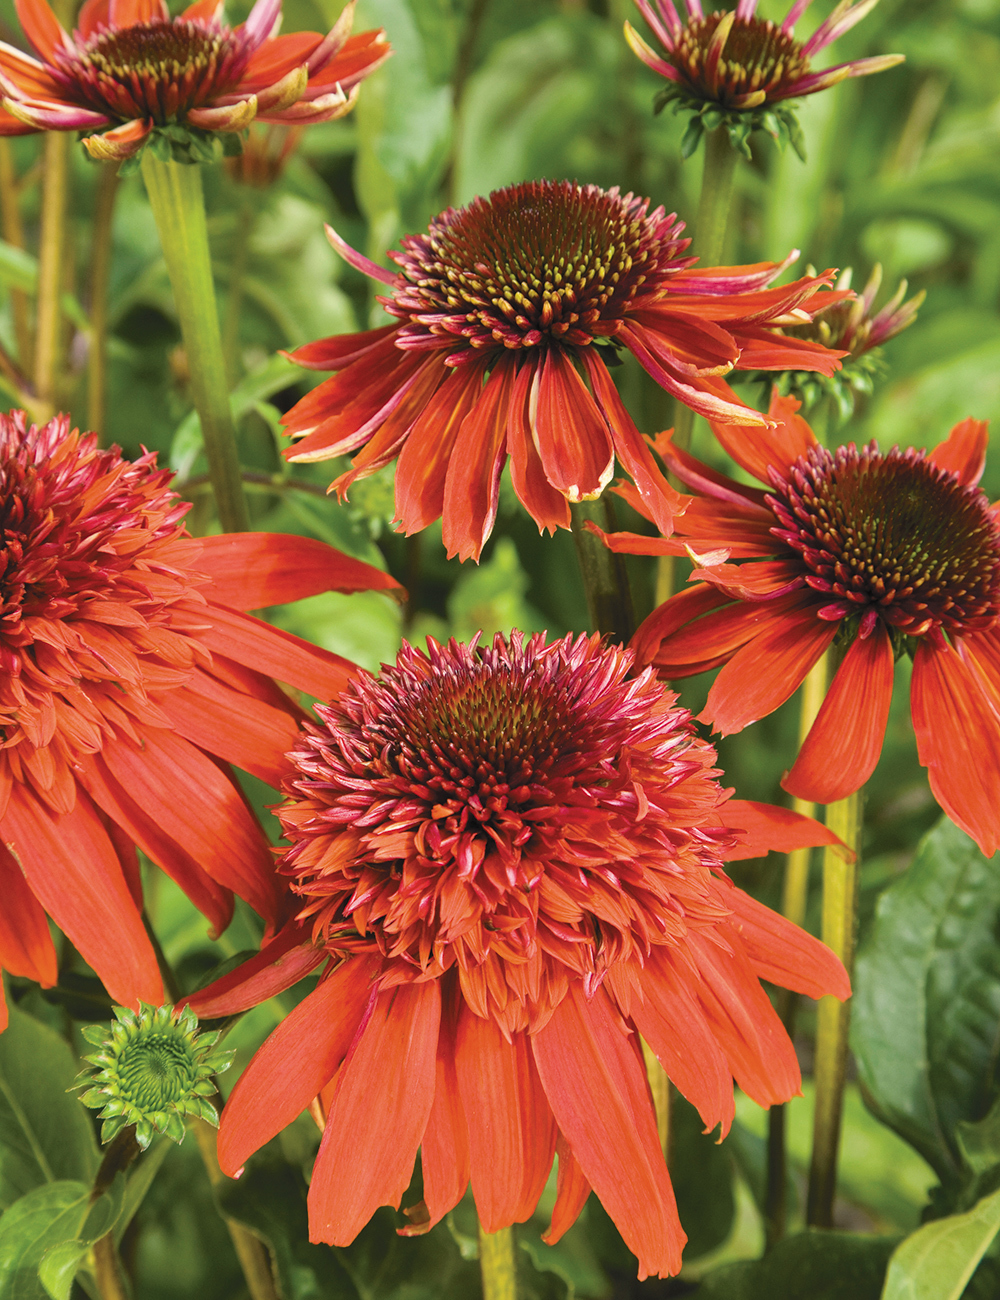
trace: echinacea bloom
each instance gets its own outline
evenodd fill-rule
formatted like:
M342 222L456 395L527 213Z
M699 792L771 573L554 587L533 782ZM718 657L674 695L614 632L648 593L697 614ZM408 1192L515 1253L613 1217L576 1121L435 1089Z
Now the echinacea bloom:
M711 108L737 126L742 115L747 126L765 125L763 114L788 100L815 93L850 77L867 76L903 62L903 54L880 55L813 70L812 59L853 27L873 9L878 0L842 0L806 41L796 41L793 30L812 0L796 0L781 26L757 16L757 0L740 0L735 9L704 14L699 0L686 0L687 19L682 21L672 0L634 0L663 51L658 53L626 20L624 27L626 39L637 57L671 84L661 97L661 104L672 99L695 109Z
M281 0L257 0L245 23L231 30L222 20L222 0L198 0L173 19L164 0L84 0L72 37L64 30L46 0L14 0L22 26L38 58L0 42L0 91L6 111L21 123L20 131L70 130L92 132L82 141L93 158L120 161L137 153L157 127L178 126L213 132L239 132L253 120L304 125L341 116L353 107L360 82L391 53L381 28L350 37L354 6L351 0L328 35L303 31L280 36Z
M830 950L732 885L722 863L775 848L835 841L825 827L783 809L732 801L718 783L714 752L650 670L631 680L632 653L585 636L555 641L516 634L487 646L431 643L428 655L407 645L379 677L358 677L320 716L291 755L298 769L279 817L291 845L280 865L302 907L293 923L244 966L189 1000L199 1015L227 1015L290 985L306 963L328 963L317 985L268 1039L240 1078L222 1114L218 1158L229 1174L308 1106L326 1122L309 1192L310 1239L346 1246L381 1204L399 1205L421 1148L424 1200L407 1209L409 1234L427 1231L460 1200L470 1180L483 1230L493 1232L531 1216L558 1151L558 1195L547 1240L554 1241L573 1223L592 1187L639 1259L640 1276L678 1272L684 1239L658 1137L639 1041L640 1033L709 1127L728 1131L733 1115L733 1079L763 1106L786 1099L800 1088L795 1052L758 980L765 978L812 994L849 995L847 975Z
M784 395L792 394L801 399L806 411L825 395L832 398L842 420L853 415L857 396L871 394L880 365L879 348L913 323L926 296L925 290L905 302L908 283L904 278L890 299L876 312L871 311L882 280L882 266L876 263L861 294L841 300L815 314L810 324L789 328L796 337L809 338L828 347L842 350L842 369L831 377L792 371L777 377L779 391ZM847 268L838 278L835 286L839 291L851 288L852 268Z
M662 604L640 627L632 643L639 659L673 679L721 666L702 716L724 735L736 732L783 704L835 639L846 651L815 722L783 786L794 795L826 804L860 789L878 763L889 713L896 658L906 650L913 656L911 707L920 762L927 767L932 791L949 816L991 856L1000 840L1000 522L978 484L988 442L985 423L967 418L934 450L844 446L831 451L820 446L792 398L773 397L770 413L777 426L770 430L716 426L715 433L738 465L766 486L747 487L701 464L662 436L657 447L672 471L697 495L679 523L677 540L659 541L620 534L607 539L616 551L688 551L698 559L693 586Z
M226 764L235 764L274 786L281 785L303 713L274 679L325 698L347 681L354 666L243 613L332 588L346 591L395 586L391 577L309 538L251 533L194 539L182 527L186 507L169 488L170 472L157 469L151 453L129 463L116 450L99 450L95 434L78 435L64 415L38 427L16 412L0 416L0 967L50 987L58 976L47 916L64 932L121 1005L164 1001L159 970L142 918L142 893L136 846L171 876L219 932L230 922L235 891L275 927L288 915L267 841ZM0 1029L8 1018L0 989Z
M764 420L738 401L721 377L734 369L837 369L837 354L811 342L784 338L776 327L805 322L833 296L817 292L832 273L768 288L790 261L729 268L694 268L681 222L642 199L575 183L538 181L511 186L433 219L427 234L406 236L393 275L352 250L328 227L329 239L350 263L391 290L381 303L398 322L367 332L319 340L288 355L301 366L340 372L304 397L283 419L288 434L302 440L285 454L293 461L315 461L357 452L351 469L332 485L342 494L353 481L397 459L395 511L405 533L416 533L441 516L448 554L478 557L495 521L501 472L509 455L514 490L541 530L570 526L569 503L598 497L612 476L616 457L654 510L664 533L681 499L670 490L622 403L607 367L626 348L661 386L692 409L717 420Z

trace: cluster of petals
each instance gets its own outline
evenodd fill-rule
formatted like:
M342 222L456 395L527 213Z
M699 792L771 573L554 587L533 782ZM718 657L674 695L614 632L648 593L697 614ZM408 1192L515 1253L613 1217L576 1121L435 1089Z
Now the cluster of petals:
M850 993L846 973L830 950L732 885L723 862L798 845L837 842L825 827L784 809L733 800L719 785L714 753L650 668L631 678L632 652L583 635L553 642L514 635L485 646L430 643L429 654L407 646L378 679L360 675L320 715L291 756L297 769L280 815L290 847L279 863L301 905L295 918L243 966L189 999L200 1016L219 1016L247 1008L324 964L320 980L264 1044L238 1081L222 1116L218 1157L229 1174L308 1106L325 1128L308 1192L311 1239L346 1246L381 1204L400 1205L420 1149L424 1200L407 1208L407 1235L427 1231L461 1199L470 1181L483 1230L493 1232L532 1215L558 1152L558 1190L548 1242L572 1225L592 1187L638 1258L640 1275L677 1273L684 1239L660 1145L640 1047L640 1033L708 1127L728 1131L733 1115L733 1080L765 1107L798 1093L796 1054L759 981L765 979L814 995Z
M72 37L64 30L46 0L15 0L20 23L38 58L0 41L0 135L52 130L87 131L84 143L93 158L118 161L136 154L156 127L174 123L208 131L239 132L253 121L306 125L341 116L352 108L361 81L390 55L390 48L381 29L350 36L355 2L351 0L329 33L300 32L279 36L282 0L257 0L245 23L231 30L222 20L222 0L198 0L172 19L164 0L84 0Z
M748 110L821 91L845 79L883 71L903 61L903 55L883 55L859 59L814 71L811 66L813 57L853 27L873 9L878 0L842 0L804 43L794 40L794 27L812 0L796 0L781 25L756 17L758 0L740 0L734 10L705 15L699 0L687 0L687 21L683 23L672 0L634 0L663 50L660 54L626 21L624 28L627 41L638 57L650 68L698 100L719 103L728 109Z
M845 651L818 716L783 784L795 796L828 804L862 787L878 763L888 719L896 658L906 650L912 655L911 708L919 756L941 807L991 856L1000 842L1000 522L978 484L985 464L986 423L967 418L932 450L844 446L832 452L820 447L793 398L772 398L772 429L715 426L715 433L737 465L766 486L745 486L702 464L661 435L655 444L671 470L696 494L671 541L615 533L607 539L613 550L689 554L697 561L691 587L662 604L640 627L632 643L638 658L672 679L720 667L702 716L724 734L736 732L782 705L834 641ZM639 510L642 500L624 488Z
M621 401L608 368L620 349L629 350L658 384L692 409L714 420L765 421L738 401L722 377L734 369L835 371L839 355L814 342L782 336L780 326L806 323L837 295L819 292L831 273L772 287L790 261L724 268L695 268L677 218L639 198L572 182L536 181L512 186L435 217L427 233L404 238L402 251L389 253L400 269L394 274L363 258L328 228L329 239L351 264L390 289L382 304L397 321L374 330L319 340L288 355L305 368L338 372L302 399L284 418L287 433L300 441L285 453L293 461L317 461L351 453L353 466L332 485L342 493L356 480L398 459L395 482L397 520L406 533L418 532L440 517L448 554L478 558L495 522L501 473L509 457L513 489L541 530L570 526L569 503L599 496L613 474L616 459L637 486L665 534L681 499L669 487Z
M58 976L47 916L65 933L119 1004L163 1003L157 960L144 927L137 847L174 879L219 932L230 922L234 892L249 902L273 928L287 917L287 898L275 877L269 844L239 789L229 763L279 787L304 713L274 679L324 698L344 685L354 666L244 613L332 588L347 591L396 585L389 576L307 537L246 534L193 539L183 529L184 509L149 453L130 463L115 450L99 450L95 434L78 435L64 415L39 428L16 411L0 418L0 967L50 987ZM0 994L0 1029L7 1023Z

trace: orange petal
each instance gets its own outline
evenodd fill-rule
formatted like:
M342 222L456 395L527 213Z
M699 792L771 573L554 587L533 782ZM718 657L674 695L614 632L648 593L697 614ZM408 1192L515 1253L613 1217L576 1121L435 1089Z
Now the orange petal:
M962 484L973 485L978 483L984 470L988 440L988 422L967 418L956 425L945 440L927 454L928 461L940 468L954 473Z
M170 22L169 12L163 0L110 0L109 9L109 26L119 29L157 21Z
M30 889L16 861L7 849L0 842L0 896L4 900L0 909L0 966L13 974L36 980L44 987L52 987L58 979L57 959L44 910Z
M544 361L536 372L530 414L534 440L548 481L572 502L597 497L610 480L614 466L614 456L608 424L566 352L557 345L547 349Z
M381 1205L398 1206L411 1177L416 1154L426 1129L434 1094L440 1014L440 988L437 979L390 988L377 994L372 1012L339 1073L308 1195L310 1241L347 1246Z
M163 1002L163 990L156 959L113 848L88 797L80 791L73 811L55 815L21 783L15 783L0 831L9 850L14 854L37 900L101 978L111 997L118 1003L136 1008L140 999L158 1006Z
M468 1126L473 1192L480 1221L485 1232L494 1232L531 1217L551 1169L556 1139L555 1125L533 1061L527 1033L518 1031L508 1043L494 1019L483 1019L464 1005L459 1014L455 1061L459 1091Z
M429 1230L463 1198L470 1176L469 1134L459 1092L455 1061L455 1027L442 1016L437 1057L434 1099L421 1145L421 1158L425 1201L429 1216L425 1230Z
M541 1239L553 1246L576 1221L591 1191L590 1185L565 1138L560 1132L557 1136L556 1149L558 1159L557 1192L550 1225Z
M502 358L494 368L474 407L466 416L459 429L446 471L442 521L442 535L449 559L457 554L462 561L471 557L478 561L481 551L493 528L499 500L500 475L506 459L506 431L509 405L515 373L513 358Z
M285 1017L252 1059L237 1082L223 1112L219 1129L218 1152L221 1168L232 1177L239 1172L247 1158L301 1114L335 1072L349 1050L372 994L373 964L364 959L352 958L343 963Z
M52 63L55 49L69 45L68 37L46 0L15 0L15 7L22 29L34 48L46 62Z
M532 437L529 415L530 393L536 367L529 362L523 362L518 370L510 400L507 429L507 444L510 460L511 480L517 496L537 524L540 532L546 528L553 536L558 528L570 528L571 518L568 502L548 481Z
M149 118L132 120L109 131L85 137L82 142L91 158L100 161L122 161L134 155L142 145L153 129L153 120Z
M673 1193L658 1138L653 1107L636 1037L622 1032L622 1023L603 987L588 1002L579 983L571 982L567 996L560 1002L547 1024L532 1037L532 1046L542 1083L558 1124L588 1180L639 1262L639 1277L675 1274L680 1270L682 1248L686 1238L678 1219Z
M238 967L182 1001L189 1006L203 1019L215 1019L245 1011L292 986L322 963L330 955L327 950L312 943L307 925L290 923L264 944L259 952Z
M774 426L726 424L713 425L713 432L725 450L741 467L765 484L771 486L767 468L773 467L786 477L792 464L818 442L806 420L797 414L802 403L792 397L783 397L775 390L772 395L768 415Z
M826 845L839 845L847 857L853 856L834 833L815 819L779 806L743 800L728 800L719 811L720 822L726 827L737 832L741 840L734 850L727 850L724 855L730 861L762 856L772 851L790 852L796 849Z
M744 948L757 975L780 986L816 999L831 993L842 1001L851 995L850 979L840 960L827 946L799 927L734 886L726 895L726 901L735 913L730 923L738 930Z

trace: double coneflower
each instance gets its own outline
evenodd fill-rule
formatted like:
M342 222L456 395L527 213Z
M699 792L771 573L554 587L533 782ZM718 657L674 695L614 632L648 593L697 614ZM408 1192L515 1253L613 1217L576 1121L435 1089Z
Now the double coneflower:
M143 924L137 847L167 872L220 932L231 918L234 892L248 901L273 928L287 916L287 900L275 877L269 845L226 764L233 763L276 787L288 772L286 753L295 743L302 712L274 679L326 698L345 684L354 666L242 612L334 588L347 591L396 585L387 575L308 538L255 534L194 539L182 527L186 507L169 488L169 477L148 453L131 464L115 450L100 450L94 434L79 435L62 416L38 428L16 411L0 421L0 967L51 986L57 978L56 959L45 915L58 924L119 1003L163 1002L159 969ZM0 996L0 1028L7 1016Z
M458 1202L471 1182L482 1227L491 1233L532 1215L558 1152L558 1193L547 1240L554 1241L573 1223L592 1187L639 1259L640 1276L678 1272L684 1239L659 1141L639 1041L640 1033L709 1127L727 1131L733 1116L733 1079L763 1106L786 1099L800 1088L795 1052L759 981L762 977L813 995L848 995L848 977L828 949L733 886L722 864L775 849L834 840L824 827L782 809L730 800L719 784L714 754L650 669L631 678L632 653L584 636L553 642L515 635L486 646L430 643L429 654L407 646L378 679L362 674L320 713L291 756L297 769L279 815L291 846L280 864L298 904L296 919L244 966L190 1000L200 1015L217 1016L243 1009L292 984L308 967L326 966L317 985L268 1039L239 1080L223 1114L218 1152L223 1169L235 1175L249 1156L310 1105L325 1125L308 1195L311 1239L346 1246L381 1204L399 1205L421 1149L424 1201L406 1208L412 1233L429 1230Z
M340 372L309 394L284 418L288 433L300 441L287 453L292 460L315 461L354 453L353 467L333 484L340 491L396 458L396 513L405 532L413 534L441 516L448 553L477 559L496 519L500 474L509 457L513 489L542 530L570 526L569 503L597 497L611 479L616 459L635 482L665 533L679 504L621 402L608 368L627 349L662 387L692 409L715 420L765 421L732 394L722 377L735 369L835 371L839 354L811 341L784 337L779 327L806 322L836 296L819 292L830 273L770 288L787 263L724 268L695 268L681 222L642 199L575 183L539 181L516 185L436 217L426 234L405 237L392 274L350 249L330 230L331 240L350 263L391 290L381 303L396 322L368 332L320 340L289 355L302 366Z

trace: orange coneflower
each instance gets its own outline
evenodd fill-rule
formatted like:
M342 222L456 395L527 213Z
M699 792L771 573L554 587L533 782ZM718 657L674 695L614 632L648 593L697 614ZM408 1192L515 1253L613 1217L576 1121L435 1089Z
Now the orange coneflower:
M345 684L354 666L241 612L330 589L355 590L396 585L389 576L308 538L255 534L193 539L182 528L186 507L168 487L170 476L147 453L131 464L115 450L99 450L95 434L78 435L64 415L39 428L15 411L0 422L0 967L51 986L57 974L46 914L63 930L119 1003L163 1002L157 961L143 926L136 845L173 877L219 932L229 923L235 891L274 926L288 915L266 839L226 766L229 761L275 786L281 784L302 713L273 678L325 697ZM7 1021L0 990L0 1029Z
M492 530L497 509L500 474L509 455L514 491L542 530L570 526L569 503L598 496L611 478L616 458L636 483L666 532L678 503L622 404L608 369L621 349L629 350L656 381L686 405L710 418L765 422L737 400L721 377L734 369L810 369L833 373L839 354L810 341L782 337L776 326L805 322L836 296L817 292L831 273L768 289L789 262L725 268L694 268L681 222L642 199L575 183L539 181L515 185L434 218L427 234L405 237L395 274L372 264L328 230L332 242L351 264L392 289L380 302L400 323L311 343L289 355L302 366L341 372L304 397L284 419L288 433L301 441L286 453L291 460L321 460L358 451L351 470L333 484L339 490L398 457L395 510L405 532L413 534L441 516L448 553L478 557Z
M1000 526L979 483L987 444L986 423L965 419L933 450L843 446L831 451L820 446L792 398L773 397L770 413L777 426L770 431L717 425L714 432L738 465L766 485L763 489L742 485L702 465L663 436L656 444L670 467L697 495L678 525L679 540L663 541L619 535L608 539L615 550L669 551L686 546L700 560L692 588L669 599L646 620L632 641L639 658L673 679L723 665L709 693L704 718L723 734L736 732L784 703L835 639L847 650L816 721L783 785L794 795L824 803L844 798L865 783L878 762L888 718L896 657L907 651L913 658L911 704L920 761L928 768L931 788L948 815L992 855L1000 841Z
M163 0L85 0L72 37L63 28L45 0L14 0L22 26L39 59L0 42L0 94L9 116L0 123L0 133L14 134L11 117L20 123L19 132L54 130L88 131L84 144L94 158L122 160L137 153L156 129L177 126L213 132L239 132L253 121L307 124L341 116L353 106L358 86L391 52L381 29L350 36L354 5L352 0L329 33L301 32L278 37L282 0L257 0L245 23L232 30L222 20L222 0L198 0L173 19Z
M848 995L848 978L831 951L733 886L722 869L725 860L834 838L816 823L781 809L729 800L717 781L715 754L650 670L631 680L632 653L584 636L554 642L514 635L487 646L431 643L428 655L407 645L379 678L359 676L321 715L292 754L297 770L280 816L291 846L280 865L300 903L299 915L256 959L190 1000L200 1015L226 1015L295 982L305 964L329 963L318 984L265 1043L238 1082L223 1114L218 1155L230 1174L316 1098L326 1124L309 1191L310 1236L346 1246L382 1203L398 1206L421 1148L424 1201L408 1210L411 1232L427 1231L458 1202L470 1181L482 1227L491 1233L532 1215L558 1150L559 1182L549 1242L569 1228L593 1187L639 1260L640 1275L677 1273L684 1239L660 1145L639 1042L640 1033L710 1128L728 1130L733 1116L733 1079L763 1106L786 1099L800 1088L795 1052L758 980L765 978L812 994Z

